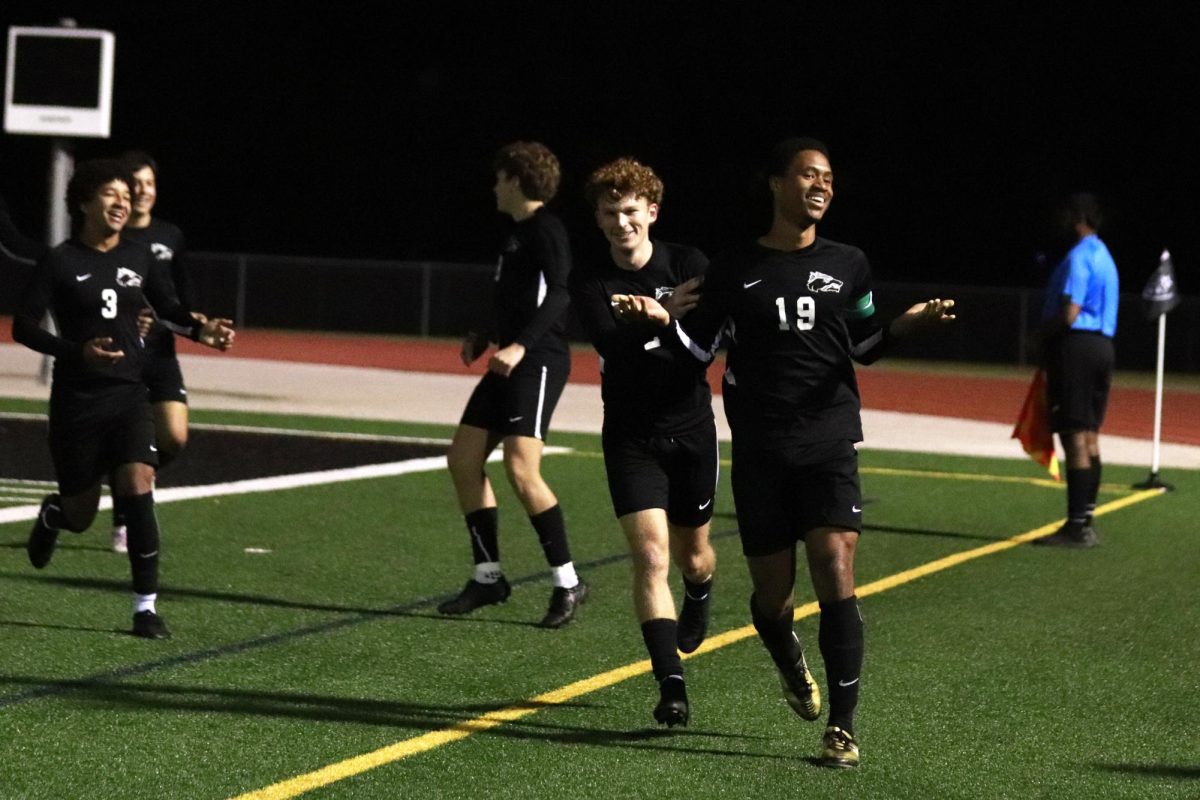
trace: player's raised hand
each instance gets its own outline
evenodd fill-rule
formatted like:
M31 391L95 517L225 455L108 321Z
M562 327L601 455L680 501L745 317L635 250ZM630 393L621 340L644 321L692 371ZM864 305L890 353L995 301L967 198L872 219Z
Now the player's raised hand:
M219 318L210 318L204 322L197 339L202 344L224 352L233 346L235 335L232 320Z
M610 297L611 304L618 318L628 321L650 321L664 327L670 324L671 315L662 305L652 298L644 296L615 294Z
M82 357L84 362L94 369L103 370L109 369L124 357L125 353L121 350L112 350L113 341L112 337L96 337L84 343L82 349Z
M703 283L703 276L696 276L675 287L672 294L660 303L672 318L680 318L697 305L701 296L700 288Z
M524 357L526 349L521 343L513 343L499 350L489 359L488 371L508 378Z
M957 317L952 312L956 302L952 299L943 299L935 298L912 306L903 314L893 321L890 330L891 334L895 336L903 336L915 330L938 324L942 324L954 321Z

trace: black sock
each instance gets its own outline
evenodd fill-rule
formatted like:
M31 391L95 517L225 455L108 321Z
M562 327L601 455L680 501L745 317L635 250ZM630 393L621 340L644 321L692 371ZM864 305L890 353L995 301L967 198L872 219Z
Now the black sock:
M57 494L51 494L43 501L42 510L39 516L39 520L42 525L52 530L61 530L66 528L66 518L62 511L61 496Z
M776 664L782 669L792 669L802 655L801 647L792 627L793 619L793 611L789 608L785 614L774 619L762 614L758 609L752 593L750 604L753 624L762 642Z
M1068 522L1072 524L1082 525L1086 522L1088 502L1091 497L1091 469L1079 469L1069 468L1067 472Z
M834 725L852 733L854 712L858 703L859 686L864 650L863 623L856 596L827 604L820 604L819 647L825 664L827 681L829 689L829 725Z
M686 595L685 600L689 598L695 601L701 601L706 599L712 588L713 580L712 575L704 582L698 583L690 581L685 574L683 581Z
M567 541L564 518L560 506L556 505L530 518L544 552L548 564L552 567L562 566L572 561Z
M1086 524L1090 526L1093 522L1093 518L1098 496L1098 492L1101 482L1102 468L1100 456L1096 455L1090 461L1089 502L1086 508L1087 514Z
M474 563L500 562L498 543L498 520L496 507L480 509L465 515L465 520L470 536Z
M133 591L138 594L155 594L158 590L159 530L154 508L153 493L130 496L118 496L113 498L114 508L125 518L128 532L127 536L128 556L131 566Z
M683 672L682 663L676 647L677 623L672 619L653 619L641 624L641 629L646 648L650 656L654 678L660 682L670 675L682 676Z

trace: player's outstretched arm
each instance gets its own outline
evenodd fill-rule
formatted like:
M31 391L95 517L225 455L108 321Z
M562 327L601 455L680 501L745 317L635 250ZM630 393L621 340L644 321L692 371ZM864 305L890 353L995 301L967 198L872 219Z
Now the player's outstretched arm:
M952 299L939 299L935 298L912 306L905 312L893 320L889 328L889 335L896 337L902 337L917 330L954 321L956 317L952 312L956 302Z
M469 332L463 340L460 351L460 359L465 366L468 366L476 360L488 349L489 343L487 335L474 332Z
M672 317L670 313L657 301L652 298L645 296L614 294L609 298L617 318L627 321L643 321L652 322L662 327L670 325Z
M219 318L207 318L198 330L195 340L204 345L224 352L233 346L235 335L232 320Z

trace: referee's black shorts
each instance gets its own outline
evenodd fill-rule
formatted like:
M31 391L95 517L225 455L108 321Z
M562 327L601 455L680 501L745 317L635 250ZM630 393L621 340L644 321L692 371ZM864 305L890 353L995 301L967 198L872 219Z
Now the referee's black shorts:
M683 527L697 528L711 521L719 470L719 455L715 424L711 419L704 424L672 436L645 436L604 428L602 441L607 477L615 515L619 518L638 511L657 508L665 509L669 523Z
M740 449L734 438L731 480L743 552L747 556L766 556L791 548L811 530L827 527L862 532L862 506L856 450L852 442L845 440L796 445L779 449Z
M51 395L49 425L49 442L60 493L64 496L76 495L90 488L117 466L129 463L144 463L157 467L158 457L155 445L155 430L145 385L139 383L127 383L96 390L54 385Z
M507 378L491 372L486 373L474 390L461 417L460 424L488 430L503 437L522 436L546 440L552 415L566 384L570 369L570 354L547 354L528 353Z
M1052 429L1056 432L1075 431L1098 431L1105 418L1114 366L1114 352L1112 339L1098 332L1070 331L1059 338L1049 349L1046 366L1047 382L1047 399L1050 412Z

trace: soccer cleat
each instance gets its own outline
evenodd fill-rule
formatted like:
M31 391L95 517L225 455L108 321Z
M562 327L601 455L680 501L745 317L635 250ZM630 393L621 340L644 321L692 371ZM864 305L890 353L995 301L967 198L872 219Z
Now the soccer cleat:
M1040 546L1054 546L1078 549L1086 549L1096 547L1099 543L1099 538L1094 529L1090 526L1078 523L1066 522L1055 533L1033 540L1032 544Z
M654 718L658 723L671 727L678 725L687 726L689 718L689 707L684 679L681 675L669 675L659 683L660 699L653 712Z
M705 638L709 621L711 590L699 599L692 598L685 590L684 598L677 623L677 648L684 653L692 653L701 645Z
M111 542L111 548L114 553L125 554L128 552L127 541L127 528L124 524L112 527Z
M454 598L438 605L438 611L443 614L452 615L462 615L484 606L505 602L511 594L511 588L505 577L501 576L495 583L482 583L472 579L467 582L461 592Z
M133 619L132 635L143 638L152 639L166 639L171 637L171 633L167 627L163 618L152 611L147 610L135 613Z
M574 619L580 606L588 596L589 587L581 578L576 586L571 588L555 587L551 595L549 606L546 614L539 623L539 627L548 628L559 628Z
M27 544L27 552L30 563L37 569L45 567L51 559L56 547L59 530L49 526L45 521L47 511L60 496L52 494L47 496L42 502L34 525L30 533Z
M845 769L857 767L860 759L859 748L852 733L836 726L830 725L825 730L817 760L819 765L832 768Z
M820 690L807 667L802 653L795 665L788 670L777 668L784 697L794 712L806 720L815 720L821 713L821 697Z

